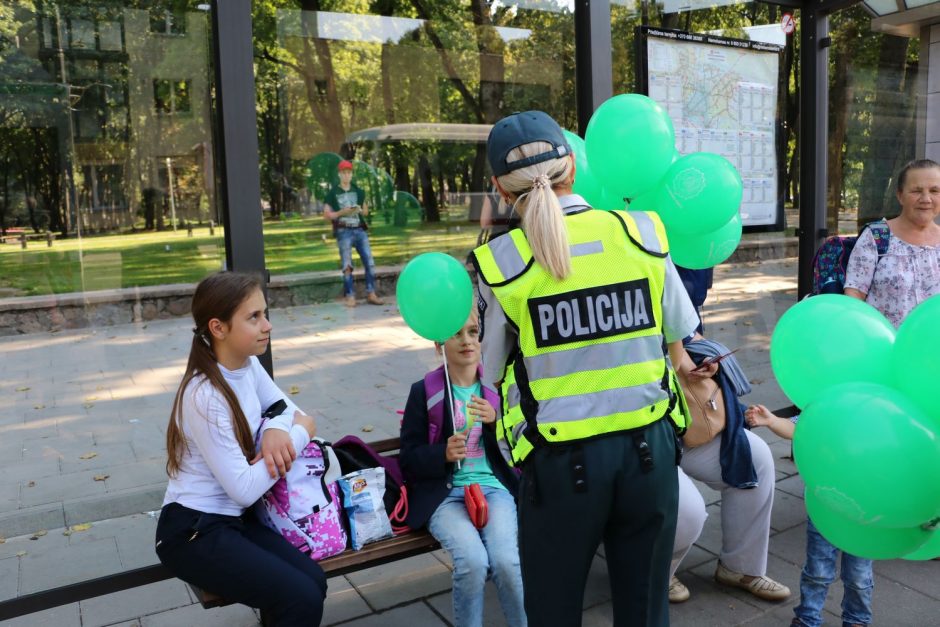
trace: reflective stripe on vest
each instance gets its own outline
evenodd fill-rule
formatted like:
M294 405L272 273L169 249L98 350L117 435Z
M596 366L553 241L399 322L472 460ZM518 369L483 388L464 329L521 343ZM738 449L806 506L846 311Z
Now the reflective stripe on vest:
M560 282L531 259L531 250L521 229L477 249L475 254L481 278L491 286L506 315L519 331L519 345L529 384L528 390L539 407L535 419L539 436L549 442L564 442L642 427L662 418L669 406L674 387L666 373L661 305L665 279L665 251L669 251L664 228L657 215L639 212L608 212L589 211L566 216L573 273ZM501 430L516 462L524 459L537 439L523 436L532 425L525 420L517 402L505 405ZM504 383L504 403L516 385ZM516 256L507 252L510 247L517 249ZM684 416L676 422L684 428Z

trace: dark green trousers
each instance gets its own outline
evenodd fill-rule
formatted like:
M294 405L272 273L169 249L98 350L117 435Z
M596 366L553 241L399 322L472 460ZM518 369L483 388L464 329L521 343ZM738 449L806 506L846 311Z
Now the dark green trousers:
M615 627L669 625L668 582L675 532L678 501L676 434L668 419L648 426L643 432L653 463L652 469L644 473L637 443L631 432L558 447L544 446L533 452L524 467L519 502L519 544L528 624L533 627L580 627L584 590L590 566L600 544L603 540L610 581ZM575 484L579 475L585 482L580 491Z

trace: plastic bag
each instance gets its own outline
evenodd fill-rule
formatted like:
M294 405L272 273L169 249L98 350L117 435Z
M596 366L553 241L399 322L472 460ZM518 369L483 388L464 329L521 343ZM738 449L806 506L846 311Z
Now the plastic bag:
M361 550L365 544L394 536L383 499L385 490L385 469L380 467L360 470L341 477L339 483L343 493L343 504L348 518L351 544L354 550Z

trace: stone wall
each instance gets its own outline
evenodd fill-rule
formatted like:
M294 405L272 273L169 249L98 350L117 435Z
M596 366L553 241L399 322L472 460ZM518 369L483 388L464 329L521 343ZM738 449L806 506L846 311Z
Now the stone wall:
M148 321L189 315L194 284L172 284L159 286L0 299L0 335L12 335ZM268 306L275 309L330 301L342 295L342 281L338 272L313 272L273 277L268 287ZM798 238L777 238L758 241L744 241L727 263L754 261L798 256ZM393 295L400 266L376 267L377 292L384 295ZM364 297L364 276L360 270L353 276L358 296Z

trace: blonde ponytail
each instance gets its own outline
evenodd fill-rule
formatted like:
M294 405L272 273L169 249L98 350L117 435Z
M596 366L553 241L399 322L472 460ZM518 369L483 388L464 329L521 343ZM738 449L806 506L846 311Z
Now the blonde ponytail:
M570 157L563 157L527 166L498 177L499 184L506 190L519 196L513 206L522 219L522 225L536 261L558 280L564 280L571 272L571 260L567 230L562 209L553 188L567 181L571 168ZM546 142L532 142L513 149L506 158L507 163L552 150L552 145Z

